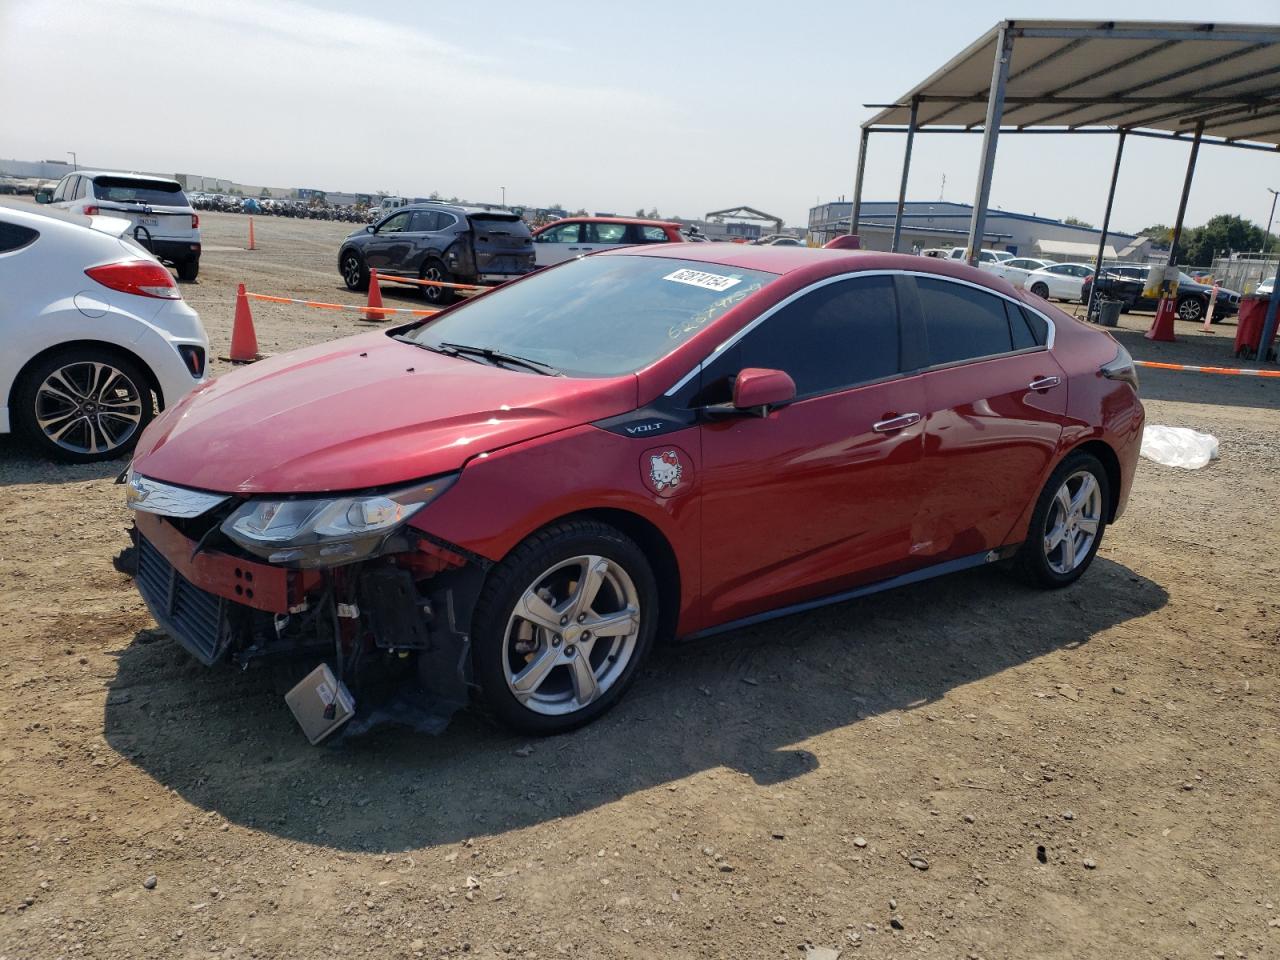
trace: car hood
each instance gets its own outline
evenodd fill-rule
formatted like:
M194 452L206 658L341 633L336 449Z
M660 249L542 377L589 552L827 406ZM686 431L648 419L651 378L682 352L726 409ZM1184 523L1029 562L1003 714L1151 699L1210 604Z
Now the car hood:
M134 470L154 479L199 489L230 493L307 493L389 486L456 470L478 454L633 409L637 402L636 378L590 379L551 377L500 368L439 354L374 333L285 354L213 379L159 417L142 437L133 461Z

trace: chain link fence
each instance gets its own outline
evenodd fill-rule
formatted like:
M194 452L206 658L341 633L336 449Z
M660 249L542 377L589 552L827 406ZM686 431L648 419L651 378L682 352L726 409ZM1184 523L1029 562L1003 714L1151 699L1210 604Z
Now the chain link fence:
M1264 280L1275 277L1277 268L1277 252L1266 253L1259 251L1247 253L1236 253L1226 257L1220 257L1215 259L1209 272L1219 285L1246 295L1250 293Z

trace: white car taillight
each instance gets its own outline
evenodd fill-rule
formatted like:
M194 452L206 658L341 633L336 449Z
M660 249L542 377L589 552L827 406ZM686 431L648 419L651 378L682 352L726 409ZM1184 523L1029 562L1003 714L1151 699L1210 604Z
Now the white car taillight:
M85 271L90 278L111 289L135 295L174 300L182 299L181 293L169 271L157 262L145 260L132 260L106 264L90 268Z

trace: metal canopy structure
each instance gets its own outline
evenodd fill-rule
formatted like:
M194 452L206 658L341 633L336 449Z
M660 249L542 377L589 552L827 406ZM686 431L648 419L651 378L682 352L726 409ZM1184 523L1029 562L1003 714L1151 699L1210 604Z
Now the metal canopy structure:
M726 218L732 218L740 220L765 222L774 224L776 233L781 233L783 228L783 219L747 206L740 206L706 213L703 218L709 221L714 220L721 221Z
M1200 144L1280 152L1280 25L1115 21L1018 20L999 23L940 69L893 104L866 104L881 111L862 125L849 232L857 233L868 142L872 132L905 133L906 139L893 246L898 249L915 133L982 133L983 144L968 244L970 264L976 262L983 237L998 137L1005 134L1117 134L1118 146L1097 255L1100 270L1124 145L1128 135L1186 141L1191 147L1168 262L1172 268ZM1275 327L1277 297L1272 298L1262 338Z

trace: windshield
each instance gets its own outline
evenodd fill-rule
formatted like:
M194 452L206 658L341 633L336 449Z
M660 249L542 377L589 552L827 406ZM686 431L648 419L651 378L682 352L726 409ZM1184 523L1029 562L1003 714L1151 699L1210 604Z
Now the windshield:
M442 344L460 344L493 350L545 364L570 376L614 376L637 371L665 355L723 313L777 278L773 273L668 258L616 255L586 257L485 295L407 333L405 339L435 349Z
M151 205L188 206L187 201L179 184L112 176L98 176L94 180L96 199L111 202L138 203Z

